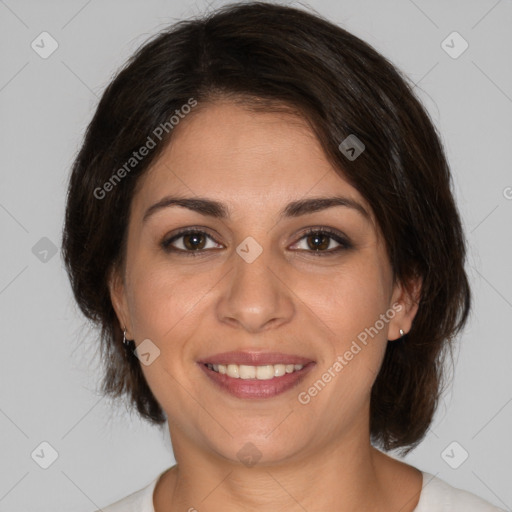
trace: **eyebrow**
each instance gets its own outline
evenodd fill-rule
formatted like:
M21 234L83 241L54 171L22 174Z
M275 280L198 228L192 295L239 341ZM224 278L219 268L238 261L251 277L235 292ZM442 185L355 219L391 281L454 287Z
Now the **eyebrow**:
M288 203L279 215L279 220L286 218L293 218L321 211L332 207L341 206L350 208L358 212L369 221L371 218L368 212L361 204L354 200L347 197L337 196L330 197L316 197L298 200ZM146 222L150 216L163 209L174 206L178 206L186 208L202 215L220 219L228 219L230 216L230 211L228 207L222 203L217 201L205 198L190 198L166 196L148 208L143 217L142 222Z

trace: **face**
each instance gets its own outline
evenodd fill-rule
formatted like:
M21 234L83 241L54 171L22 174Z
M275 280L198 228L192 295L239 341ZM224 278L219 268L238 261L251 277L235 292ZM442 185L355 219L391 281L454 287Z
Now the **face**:
M314 452L346 442L369 443L369 405L371 388L382 362L388 339L399 338L399 328L408 332L416 310L399 284L394 284L390 264L372 210L360 194L333 169L306 123L290 114L254 113L229 103L215 103L181 121L170 144L140 182L132 202L128 230L126 269L123 277L110 281L111 297L120 322L138 346L143 342L148 364L140 364L149 385L167 415L175 451L188 444L203 453L234 461L251 455L269 463L300 458ZM214 201L224 208L225 215L203 203L155 205L167 197ZM336 203L310 202L311 198L344 198Z

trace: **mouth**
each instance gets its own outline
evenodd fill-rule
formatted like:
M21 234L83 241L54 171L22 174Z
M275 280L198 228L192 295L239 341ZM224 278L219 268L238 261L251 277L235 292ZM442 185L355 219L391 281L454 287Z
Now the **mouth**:
M314 361L302 357L279 354L247 353L233 352L210 357L206 360L198 361L199 366L208 378L216 385L216 389L242 399L251 399L271 398L290 390L298 385L315 365Z
M305 365L299 364L281 364L256 366L240 364L217 364L205 363L208 369L223 375L233 378L239 378L245 380L251 379L262 380L269 380L275 378L279 378L285 375L297 372L303 369Z

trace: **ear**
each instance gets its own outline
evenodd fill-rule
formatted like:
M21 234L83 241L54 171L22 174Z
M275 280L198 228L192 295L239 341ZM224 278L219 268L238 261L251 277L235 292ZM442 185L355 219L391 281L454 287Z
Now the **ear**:
M129 320L130 318L127 302L124 281L118 268L114 265L109 274L108 285L111 301L117 316L122 331L126 328L126 338L131 340L131 324Z
M395 340L401 338L400 329L406 334L410 331L415 316L418 310L420 298L421 298L422 278L418 276L409 279L406 283L395 283L392 296L391 305L395 311L395 315L389 323L388 340Z

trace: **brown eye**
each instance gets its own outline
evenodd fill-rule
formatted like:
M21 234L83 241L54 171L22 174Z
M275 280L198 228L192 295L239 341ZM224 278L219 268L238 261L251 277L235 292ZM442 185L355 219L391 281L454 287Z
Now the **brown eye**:
M194 250L199 249L203 249L206 244L206 237L201 233L193 233L187 234L182 236L183 240L183 244L187 249Z
M315 256L326 256L333 255L341 251L349 249L353 247L352 245L346 237L340 233L329 228L311 228L301 238L300 240L305 240L305 248L299 249L301 251L308 252ZM331 247L333 241L337 246Z
M328 236L320 233L318 234L309 235L305 238L308 242L308 246L313 250L323 250L328 248L332 239Z
M190 255L196 255L194 253L199 253L213 247L207 247L208 240L211 240L216 243L216 241L209 235L205 232L200 230L191 230L189 229L174 235L170 238L163 241L161 245L167 252L174 252L191 253Z

